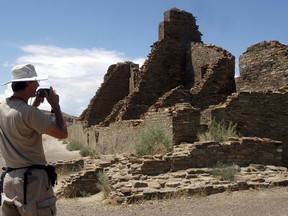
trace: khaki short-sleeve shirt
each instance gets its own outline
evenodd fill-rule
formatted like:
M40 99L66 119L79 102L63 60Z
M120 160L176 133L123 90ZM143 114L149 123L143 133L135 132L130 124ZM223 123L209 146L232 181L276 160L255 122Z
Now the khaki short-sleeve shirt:
M47 164L44 152L42 141L42 134L53 120L50 116L45 115L42 111L35 107L31 106L20 100L11 100L9 97L5 101L0 101L0 147L2 155L7 166L12 168L16 168L29 166L35 164Z

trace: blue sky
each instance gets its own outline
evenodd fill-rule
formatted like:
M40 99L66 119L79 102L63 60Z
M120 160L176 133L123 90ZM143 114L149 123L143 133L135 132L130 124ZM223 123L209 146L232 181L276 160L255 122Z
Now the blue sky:
M164 20L163 13L174 7L191 13L196 17L200 32L203 34L202 39L205 44L213 44L229 51L235 56L237 64L239 56L250 46L265 40L277 40L283 44L288 44L288 15L287 11L288 5L288 0L189 0L146 0L140 1L130 0L0 0L0 84L11 80L11 68L17 64L28 63L34 64L38 74L49 74L49 80L40 82L41 86L53 86L61 97L60 101L63 111L69 114L79 116L87 106L101 84L109 66L118 62L129 60L141 65L150 52L150 46L158 40L158 24ZM0 86L0 99L12 95L10 85ZM46 109L50 108L48 104L44 103L41 108Z

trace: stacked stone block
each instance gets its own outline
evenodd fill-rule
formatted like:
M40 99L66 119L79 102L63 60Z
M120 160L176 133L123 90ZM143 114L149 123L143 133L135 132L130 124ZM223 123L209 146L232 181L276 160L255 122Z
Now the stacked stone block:
M56 192L59 197L69 197L82 196L99 192L98 184L99 173L105 173L109 180L109 185L112 190L109 197L109 201L114 204L127 203L132 203L141 200L157 198L161 199L173 197L178 197L182 195L207 194L206 195L227 191L242 190L254 188L277 186L287 186L288 182L287 178L288 174L286 167L275 166L269 164L281 164L281 157L282 143L272 140L247 137L239 139L232 139L226 143L208 142L201 142L193 144L183 144L178 146L170 153L163 155L148 155L142 158L138 158L134 156L125 154L104 157L101 159L85 159L84 168L79 172L72 175L63 182L63 186ZM234 163L239 172L236 175L234 181L229 181L211 174L211 171L217 162L221 162L228 165ZM235 164L241 165L241 168ZM265 161L261 160L265 157ZM255 151L257 155L255 158Z
M270 92L240 92L229 97L225 103L210 109L211 115L210 113L211 118L219 121L223 120L227 122L231 122L238 125L236 127L237 132L243 136L252 136L265 138L270 138L275 140L279 140L283 142L283 151L282 160L285 165L288 161L288 134L287 136L288 126L287 124L288 120L288 93Z
M288 46L280 43L280 42L272 40L273 41L263 41L254 45L249 47L239 58L240 76L237 80L237 91L259 91L276 90L288 84Z

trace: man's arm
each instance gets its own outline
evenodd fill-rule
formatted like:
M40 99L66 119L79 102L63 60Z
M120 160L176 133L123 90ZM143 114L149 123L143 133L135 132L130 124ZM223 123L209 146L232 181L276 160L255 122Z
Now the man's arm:
M59 105L58 104L58 108L54 106L53 109L55 116L55 122L53 122L48 126L44 132L44 133L59 139L63 139L67 138L68 134L67 129L66 122L63 116Z
M46 129L44 132L44 133L54 137L56 138L63 139L67 138L68 134L67 129L66 122L62 114L61 109L59 103L59 95L57 95L54 91L52 87L50 87L50 91L49 95L46 95L46 98L51 107L54 112L55 116L55 122L51 123Z

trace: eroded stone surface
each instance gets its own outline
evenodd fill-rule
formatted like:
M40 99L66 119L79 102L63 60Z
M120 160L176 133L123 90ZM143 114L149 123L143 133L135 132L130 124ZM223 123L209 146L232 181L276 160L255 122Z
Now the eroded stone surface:
M195 145L189 144L177 146L171 154L163 155L161 159L151 156L135 159L134 156L124 154L111 156L100 159L85 159L84 168L79 172L72 175L64 181L62 187L58 190L57 195L61 197L70 197L81 196L88 193L93 194L98 193L99 189L96 186L98 182L99 173L105 172L109 180L109 184L112 190L108 198L111 203L130 203L142 199L162 198L174 196L201 194L210 194L222 192L229 190L233 191L261 187L288 186L288 172L286 167L267 164L253 163L250 157L250 163L246 164L249 157L249 146L246 147L246 153L242 152L246 157L240 157L246 166L238 166L238 172L232 181L226 180L219 176L215 176L211 174L212 167L193 167L187 158L199 165L198 160L207 159L206 154L194 155L193 151L200 149L205 152L216 146L218 151L223 147L222 144L213 142L204 142L202 147L200 143ZM264 141L258 138L242 138L252 146L253 141L260 147L263 143L267 144L267 140ZM274 150L280 148L279 143L271 140L271 144L276 144ZM237 147L234 138L232 146ZM271 151L267 149L267 154L271 155ZM165 163L169 170L163 168ZM231 147L231 143L226 143L227 146ZM231 153L226 155L237 154L237 152ZM177 161L174 165L172 161ZM159 166L159 160L162 164ZM239 140L239 145L242 145Z

